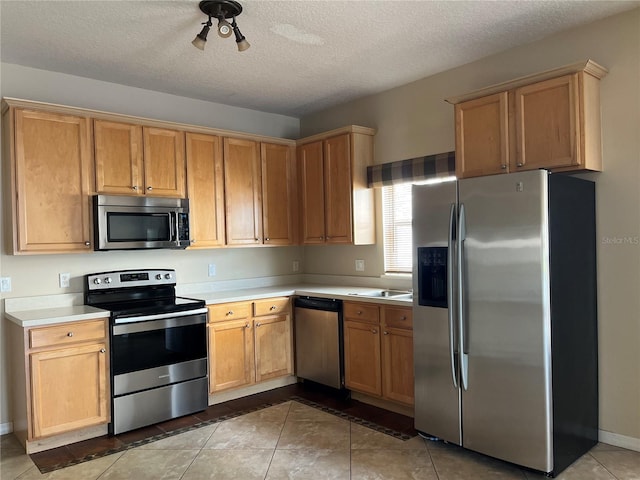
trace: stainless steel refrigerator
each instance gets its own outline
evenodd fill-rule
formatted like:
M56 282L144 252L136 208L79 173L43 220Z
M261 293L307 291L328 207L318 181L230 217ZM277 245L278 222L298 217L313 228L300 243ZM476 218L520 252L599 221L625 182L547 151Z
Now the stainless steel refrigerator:
M594 182L539 170L519 173L465 179L454 182L413 187L415 428L423 433L499 459L555 475L596 444L598 424L595 195Z

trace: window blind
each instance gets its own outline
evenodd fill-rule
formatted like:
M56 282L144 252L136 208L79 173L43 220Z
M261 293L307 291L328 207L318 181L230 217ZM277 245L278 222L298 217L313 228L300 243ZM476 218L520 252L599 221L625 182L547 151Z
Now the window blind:
M382 187L383 219L383 232L385 273L412 273L412 230L411 183Z

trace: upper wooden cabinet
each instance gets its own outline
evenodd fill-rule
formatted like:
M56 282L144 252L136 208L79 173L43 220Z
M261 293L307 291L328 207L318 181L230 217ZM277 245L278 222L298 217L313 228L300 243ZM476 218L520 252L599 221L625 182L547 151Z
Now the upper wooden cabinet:
M182 131L101 120L94 120L96 179L96 189L98 193L113 194L133 194L184 198L185 193L184 133Z
M301 202L301 235L303 244L375 244L375 218L373 190L367 187L366 176L366 167L373 162L373 130L361 127L352 126L301 140L298 149L299 186Z
M62 253L91 251L91 228L90 193L92 189L91 132L89 119L78 116L10 107L3 112L3 157L10 162L10 201L12 206L13 228L13 253Z
M544 168L554 171L570 171L587 170L598 171L602 170L600 118L599 81L608 71L591 60L515 80L447 100L455 105L456 131L456 177L461 178Z
M233 245L262 244L262 217L261 208L262 204L261 191L260 151L258 142L232 138L224 138L224 156L225 160L224 169L225 200L226 208L226 228L227 244Z
M297 242L296 228L297 210L297 202L295 176L295 149L291 146L266 143L261 143L262 211L262 220L264 244L271 245L291 245Z
M190 225L192 240L192 248L207 248L225 245L224 183L222 140L218 136L190 133L186 133L187 185L188 195L190 202Z

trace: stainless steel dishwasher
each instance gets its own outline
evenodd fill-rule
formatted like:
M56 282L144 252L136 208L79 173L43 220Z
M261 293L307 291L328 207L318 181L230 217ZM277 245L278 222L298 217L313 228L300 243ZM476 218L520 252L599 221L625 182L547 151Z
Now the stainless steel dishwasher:
M310 297L298 297L294 303L296 362L296 373L298 377L339 389L344 388L344 370L342 300Z

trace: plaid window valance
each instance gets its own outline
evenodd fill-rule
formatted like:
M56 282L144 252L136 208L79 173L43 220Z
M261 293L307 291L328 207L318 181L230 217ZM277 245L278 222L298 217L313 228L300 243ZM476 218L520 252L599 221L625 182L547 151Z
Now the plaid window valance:
M376 165L367 167L367 179L369 187L379 187L440 177L455 176L455 152L448 152L405 160Z

